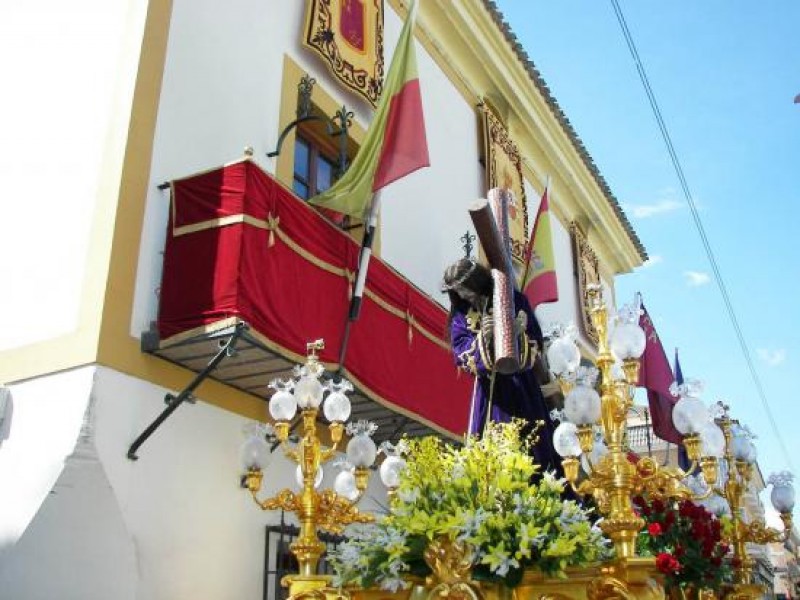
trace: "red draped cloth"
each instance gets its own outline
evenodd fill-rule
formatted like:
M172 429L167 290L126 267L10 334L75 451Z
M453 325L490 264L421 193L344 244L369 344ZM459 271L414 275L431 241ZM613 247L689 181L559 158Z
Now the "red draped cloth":
M331 368L336 368L349 304L349 288L357 266L360 246L251 162L246 160L172 183L172 207L165 251L158 326L163 347L192 336L220 329L240 320L249 323L252 334L273 351L298 362L304 359L307 341L324 337L326 346L320 357ZM457 373L445 335L447 315L444 309L381 260L371 261L360 319L353 324L343 371L370 398L394 410L443 431L458 435L466 430L473 379Z

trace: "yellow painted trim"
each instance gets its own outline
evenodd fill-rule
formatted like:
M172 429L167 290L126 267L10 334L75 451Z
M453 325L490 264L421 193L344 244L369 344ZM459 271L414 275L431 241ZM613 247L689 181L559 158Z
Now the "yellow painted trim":
M0 382L10 383L75 367L94 363L97 358L103 306L108 281L107 276L111 251L112 236L120 188L123 159L130 128L134 98L133 74L137 73L140 58L153 43L149 35L152 28L152 14L157 13L168 27L171 0L150 0L144 7L138 3L126 21L125 36L121 44L116 72L118 77L113 94L113 107L102 155L96 200L91 218L91 225L76 330L67 334L0 352Z
M139 341L129 333L145 203L148 189L156 123L172 8L172 0L150 0L131 106L126 125L121 170L118 174L116 204L108 208L111 225L105 244L106 253L111 252L103 301L94 306L96 313L102 309L96 360L99 364L170 389L182 389L194 375L191 371L142 352ZM208 379L197 391L197 396L212 404L251 418L265 419L264 400Z
M283 131L296 117L297 99L297 87L301 79L307 72L287 54L284 54L279 115L279 131ZM296 137L294 129L285 139L282 152L277 158L275 176L287 188L292 189L294 169L294 154L293 150ZM342 105L318 82L313 87L311 101L327 115L333 115ZM354 121L349 131L349 135L358 145L362 145L367 131L358 123Z
M82 328L75 332L47 340L0 352L0 384L11 384L31 378L93 363L96 356L96 338L88 328Z
M279 131L283 131L296 117L297 99L297 87L301 79L307 72L287 54L284 54L279 115ZM286 136L281 153L276 159L275 178L288 189L292 190L294 170L294 147L296 139L296 128ZM332 115L341 108L340 103L317 81L312 90L311 100L325 115ZM354 120L348 132L351 139L361 147L366 135L366 129ZM379 222L376 235L373 241L373 252L375 256L380 256L381 243L381 227ZM347 233L356 241L360 241L359 235L363 235L364 228Z

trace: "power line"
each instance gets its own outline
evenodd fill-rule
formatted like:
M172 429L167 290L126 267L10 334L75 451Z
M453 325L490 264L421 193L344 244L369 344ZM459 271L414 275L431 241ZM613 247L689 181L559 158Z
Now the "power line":
M788 467L794 471L792 461L779 431L774 417L735 312L725 283L695 203L660 109L624 16L617 0L610 0L642 83L665 144L695 225L700 237L731 322L759 397L769 421L773 433L778 442Z

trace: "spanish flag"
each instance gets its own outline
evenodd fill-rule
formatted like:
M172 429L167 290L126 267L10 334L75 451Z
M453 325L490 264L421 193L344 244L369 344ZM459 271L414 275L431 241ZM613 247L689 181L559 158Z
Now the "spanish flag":
M558 300L558 292L549 208L548 194L549 182L544 190L526 252L526 269L523 275L521 287L533 308L542 303L554 302Z
M348 170L330 189L308 200L312 204L359 218L363 217L374 193L383 187L422 167L429 166L429 161L413 33L417 4L415 0L410 6L409 13L402 30L385 80L382 94L363 144Z

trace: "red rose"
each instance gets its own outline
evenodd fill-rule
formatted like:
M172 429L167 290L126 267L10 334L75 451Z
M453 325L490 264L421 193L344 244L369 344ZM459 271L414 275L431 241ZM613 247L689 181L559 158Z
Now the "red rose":
M664 502L659 499L657 499L652 502L652 511L660 513L664 511L665 507Z
M648 525L648 532L651 536L655 537L662 534L662 526L658 523L655 522Z
M663 573L669 575L678 573L681 568L679 561L672 555L668 553L659 553L656 558L656 567Z
M682 558L685 553L685 549L683 546L677 545L674 552L675 557L678 559Z
M675 513L672 511L670 511L666 513L665 517L664 522L667 527L671 527L674 524L675 520Z

